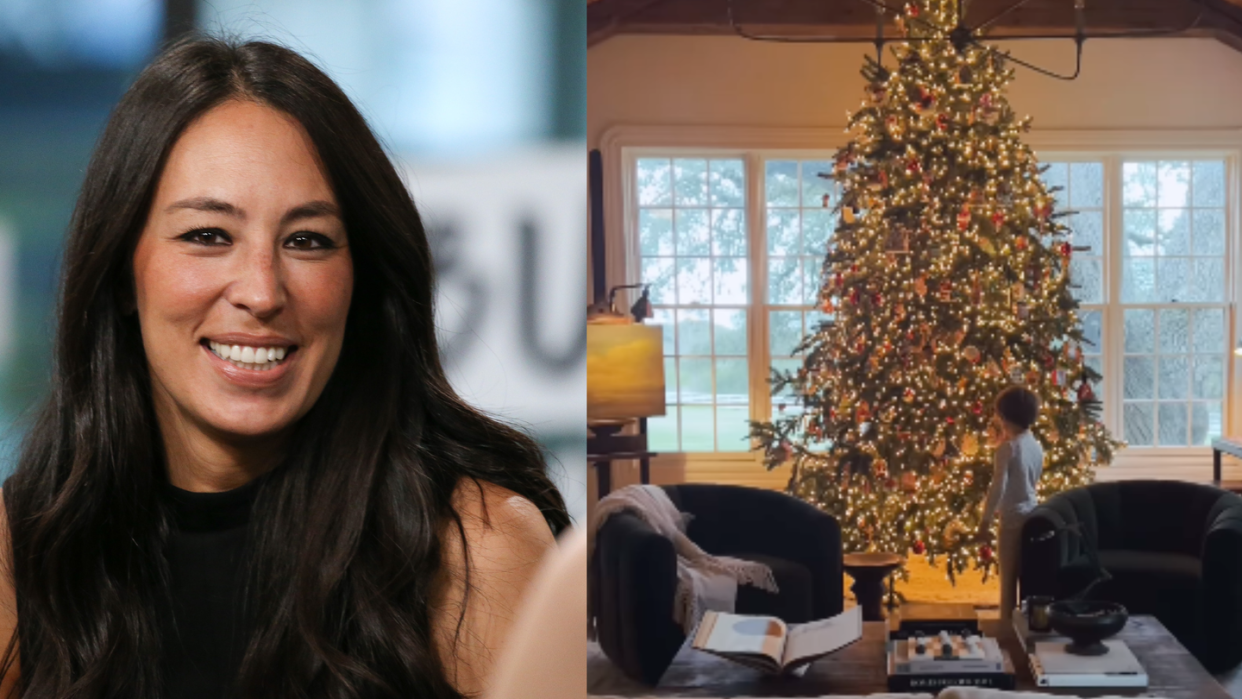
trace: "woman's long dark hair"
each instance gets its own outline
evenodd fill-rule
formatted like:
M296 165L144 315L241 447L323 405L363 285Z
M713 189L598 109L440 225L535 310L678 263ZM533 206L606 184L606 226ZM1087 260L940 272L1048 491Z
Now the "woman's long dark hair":
M563 500L545 473L543 455L531 438L468 407L450 387L439 360L433 315L433 265L425 233L410 195L365 121L337 85L300 55L277 45L194 39L168 49L143 72L118 104L92 156L66 242L51 394L27 437L17 470L3 488L10 529L23 697L158 697L161 644L153 600L168 592L163 550L170 526L160 498L166 468L137 318L124 307L133 290L129 264L167 155L187 124L230 98L255 100L296 118L312 139L340 205L353 256L355 286L341 357L320 399L297 426L289 453L260 486L251 520L251 582L247 596L254 627L238 678L241 697L458 697L435 650L429 601L439 573L443 526L462 526L450 498L463 476L509 488L536 504L555 533L569 524Z

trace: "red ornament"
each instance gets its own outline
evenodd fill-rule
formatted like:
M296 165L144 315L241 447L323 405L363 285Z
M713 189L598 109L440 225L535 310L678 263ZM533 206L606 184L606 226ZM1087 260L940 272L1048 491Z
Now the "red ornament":
M1015 247L1019 250L1025 250L1027 246L1027 240L1025 235L1021 235L1016 238L1015 243Z
M949 123L949 119L947 114L942 113L938 115L936 122L937 128L941 131L946 131L948 127Z
M1005 217L1003 212L997 211L992 214L991 220L994 225L998 227L1004 223Z
M990 546L985 544L980 549L980 556L983 561L988 562L992 560L993 556L993 552Z
M908 10L908 14L912 17L919 17L920 11L918 5L913 3L907 5Z
M917 555L921 555L925 552L926 548L924 542L921 540L916 540L912 546L912 551Z
M919 160L916 158L910 158L907 162L907 172L911 174L918 174L921 170L921 166Z
M972 411L973 411L975 415L981 415L983 411L983 404L977 401L972 407Z
M1089 382L1083 381L1079 387L1077 392L1078 400L1081 402L1093 401L1096 397L1092 388Z
M963 207L957 219L959 230L964 231L969 227L971 219L971 215L969 207Z
M1063 256L1067 258L1071 257L1073 251L1072 246L1069 242L1061 243L1060 252Z
M850 291L849 300L851 304L857 305L859 301L859 291L855 288Z

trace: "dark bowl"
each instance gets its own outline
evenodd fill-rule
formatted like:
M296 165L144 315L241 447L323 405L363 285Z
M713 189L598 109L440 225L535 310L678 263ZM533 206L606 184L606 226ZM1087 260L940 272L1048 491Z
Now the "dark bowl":
M1107 654L1108 648L1100 641L1114 635L1124 628L1128 618L1128 612L1122 605L1105 601L1083 600L1067 600L1052 603L1049 607L1049 621L1053 630L1059 634L1070 638L1073 642L1066 646L1067 652L1079 655L1093 656Z

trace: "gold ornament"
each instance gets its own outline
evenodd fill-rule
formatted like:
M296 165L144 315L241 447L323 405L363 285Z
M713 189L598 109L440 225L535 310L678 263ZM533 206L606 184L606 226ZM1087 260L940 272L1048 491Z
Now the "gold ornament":
M963 454L969 457L972 457L978 454L979 448L979 443L977 438L973 433L969 433L964 435L961 441L961 450Z

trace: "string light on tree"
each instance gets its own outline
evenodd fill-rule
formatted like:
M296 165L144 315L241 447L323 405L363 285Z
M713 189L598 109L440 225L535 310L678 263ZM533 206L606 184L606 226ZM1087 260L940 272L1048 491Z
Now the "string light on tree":
M1090 384L1101 377L1084 363L1080 345L1085 341L1068 277L1075 247L1030 148L1021 139L1031 121L1014 116L1003 92L1014 76L999 54L971 43L957 50L948 37L957 20L956 0L921 0L907 5L900 25L909 37L935 40L896 44L892 70L869 58L863 70L868 98L850 118L852 141L837 153L832 171L820 174L841 184L838 226L826 252L818 306L834 319L803 339L797 351L805 358L800 370L773 372L773 392L800 396L801 410L782 410L771 422L752 422L751 435L763 447L768 467L793 464L789 492L837 516L848 551L879 550L928 556L933 565L942 560L950 580L967 569L990 570L995 556L971 539L989 483L994 448L985 437L994 397L1011 381L1025 381L1044 406L1033 430L1046 451L1040 497L1089 483L1094 465L1108 462L1117 445L1099 421L1101 406Z

